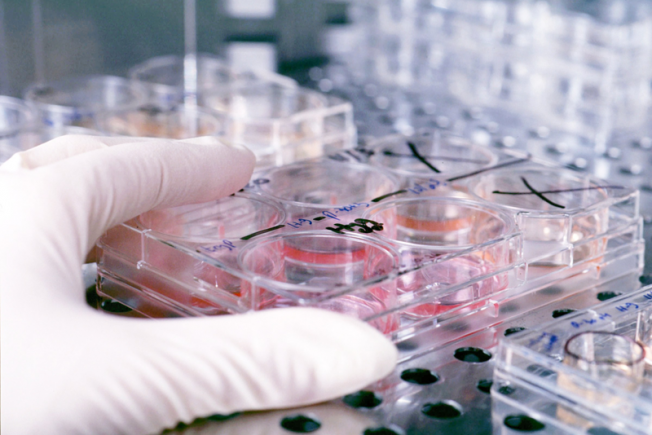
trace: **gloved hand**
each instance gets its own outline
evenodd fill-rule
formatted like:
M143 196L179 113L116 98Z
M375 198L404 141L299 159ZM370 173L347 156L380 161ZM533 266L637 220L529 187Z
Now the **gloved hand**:
M116 317L96 311L85 305L80 266L98 237L107 229L150 209L213 200L233 193L246 184L254 167L254 157L247 149L224 145L211 137L183 141L66 136L14 156L0 168L0 259L2 378L2 434L150 434L200 416L303 405L332 399L359 389L391 372L397 357L396 348L371 327L358 320L322 310L304 308L278 309L251 314L209 318L150 320Z

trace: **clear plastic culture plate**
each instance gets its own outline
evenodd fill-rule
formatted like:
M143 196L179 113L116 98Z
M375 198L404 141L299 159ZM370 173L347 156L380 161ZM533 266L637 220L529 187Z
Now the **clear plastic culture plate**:
M281 84L270 82L257 82L246 86L241 85L206 93L199 98L200 105L223 115L226 119L225 136L230 141L247 145L257 155L259 167L276 166L325 155L354 146L356 139L352 107L350 103L336 97L325 95L305 88L285 86Z
M145 86L149 91L152 102L163 107L173 106L183 102L184 98L184 56L168 55L150 59L131 68L129 72L129 77ZM207 92L225 90L235 86L247 86L259 83L274 83L289 88L298 86L295 81L285 76L267 71L239 71L232 68L219 58L210 54L200 53L197 57L197 92L200 96Z
M509 383L521 391L518 398L500 397L494 406L499 418L503 413L518 409L544 423L549 429L543 433L569 434L586 433L647 434L652 426L652 405L649 350L651 342L652 287L648 286L635 292L614 298L607 303L568 315L559 320L520 334L502 342L498 352L496 379ZM545 377L530 369L535 365L546 369Z
M54 82L41 84L35 84L26 89L24 96L26 100L34 105L40 113L42 123L48 126L72 125L81 127L94 128L94 119L97 114L104 111L138 107L146 103L148 98L146 89L137 83L124 78L112 76L83 76L79 77L69 78Z
M403 188L398 178L384 168L338 158L308 161L257 173L244 191L216 202L148 213L109 231L99 242L103 255L99 265L99 291L153 317L169 315L213 315L292 305L320 306L364 318L398 341L448 320L470 316L486 317L484 325L500 322L499 301L517 298L522 293L534 292L553 282L593 270L593 282L598 282L601 269L627 250L640 251L640 219L637 215L636 192L628 189L610 189L589 179L579 187L562 184L554 189L591 193L586 209L572 209L554 216L570 222L587 215L594 226L583 238L568 241L567 252L588 250L586 254L555 267L539 266L524 256L528 234L517 227L519 215L539 206L528 197L520 209L481 198L469 199L456 197L455 192L467 192L474 181L511 165L515 175L524 170L547 173L551 167L531 162L529 158L495 154L496 164L446 179L433 179ZM541 245L541 251L551 257L559 254L557 244ZM137 300L139 293L153 304L149 313ZM593 216L596 210L608 217L608 225ZM530 191L544 205L541 212L550 214L548 203ZM432 195L438 190L453 192L452 196ZM638 260L626 270L641 266ZM573 173L573 180L587 178Z
M256 154L258 167L278 166L310 158L315 158L354 146L356 139L352 107L350 103L339 98L299 87L294 80L271 72L235 70L216 57L201 53L197 58L196 91L184 89L184 58L177 56L168 56L153 58L131 69L130 76L134 81L145 86L154 105L164 111L174 108L184 101L184 97L192 97L205 111L217 113L221 124L220 132L225 140L246 145ZM197 92L193 96L189 92Z
M460 239L441 238L441 231L428 229L433 234L430 241L411 241L409 250L401 248L399 239L380 237L379 233L398 234L400 225L395 221L378 222L371 205L379 204L397 191L398 183L392 175L372 166L323 159L268 170L253 180L245 191L216 202L148 213L107 233L100 242L103 252L99 272L144 288L193 315L239 312L287 305L315 305L352 313L377 325L386 333L395 332L406 326L415 315L417 319L471 304L480 297L508 287L516 278L515 269L523 266L520 260L520 235L511 216L484 204L452 198L430 198L427 219L434 219L443 226L457 225ZM404 211L420 219L424 209L413 210L408 206ZM460 222L458 216L447 216L452 211L467 216Z

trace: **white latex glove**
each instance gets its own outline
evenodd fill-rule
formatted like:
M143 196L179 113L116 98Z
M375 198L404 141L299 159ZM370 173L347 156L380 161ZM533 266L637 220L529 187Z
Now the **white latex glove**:
M397 361L396 349L382 335L361 321L330 312L308 308L279 309L250 314L202 319L141 320L112 316L93 310L85 304L80 267L87 253L105 230L150 209L212 200L235 192L249 180L255 161L248 149L226 146L211 138L181 141L66 136L15 156L0 168L0 260L2 376L2 434L147 434L210 414L298 406L332 399L359 389L389 373Z

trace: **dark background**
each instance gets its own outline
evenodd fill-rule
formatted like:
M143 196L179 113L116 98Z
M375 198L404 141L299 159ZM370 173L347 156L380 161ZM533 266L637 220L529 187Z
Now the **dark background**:
M71 75L94 74L108 74L125 75L130 67L152 57L171 54L183 54L183 0L40 0L43 20L45 79L54 80ZM260 46L273 53L275 61L271 68L287 73L324 62L329 50L327 39L332 29L346 27L349 21L346 2L320 0L197 0L198 51L212 53L229 58L229 47L245 44ZM27 85L35 80L34 53L34 32L32 22L33 0L0 0L0 94L19 96ZM273 5L273 14L253 15L233 14L232 4L244 4L251 9ZM252 55L252 63L261 60Z

